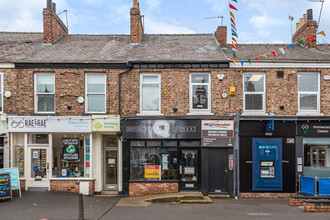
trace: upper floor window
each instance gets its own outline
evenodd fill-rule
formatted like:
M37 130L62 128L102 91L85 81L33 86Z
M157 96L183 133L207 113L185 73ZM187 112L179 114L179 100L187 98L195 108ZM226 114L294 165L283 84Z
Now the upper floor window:
M161 75L159 74L141 74L140 77L140 112L143 113L149 113L160 114L161 112L161 91L160 93L161 85Z
M49 73L39 73L35 74L35 108L37 113L54 113L55 111L55 74Z
M106 111L106 74L92 73L88 73L90 74L86 74L86 108L88 113L105 113Z
M3 73L0 73L0 113L4 112L3 111Z
M320 85L319 87L320 78L319 73L298 73L298 111L301 113L319 113L320 109L319 107L320 91Z
M244 111L247 112L257 112L264 113L265 111L265 74L263 73L245 73L244 76L244 82L243 86L244 96Z
M190 74L190 112L211 112L211 89L210 78L210 74L206 73L192 73L194 74Z

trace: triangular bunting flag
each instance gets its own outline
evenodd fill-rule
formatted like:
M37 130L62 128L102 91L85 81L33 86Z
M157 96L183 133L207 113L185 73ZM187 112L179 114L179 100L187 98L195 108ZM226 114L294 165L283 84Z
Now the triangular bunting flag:
M232 35L238 38L239 38L237 34L236 33L232 33Z
M235 46L234 42L232 42L232 47L236 49L237 49L236 44Z
M229 4L229 7L234 10L238 11L233 5Z
M308 36L310 37L306 37L309 39L316 40L314 36Z
M237 32L236 34L235 30L232 29L231 32L232 30L232 34L233 32L237 37Z
M235 41L236 45L237 43L237 42L235 38L233 37L232 36L232 41Z
M279 48L280 52L282 52L282 54L285 54L284 49L285 48Z
M267 59L268 59L266 54L261 55L263 56Z
M233 58L232 62L235 64L236 64L236 62Z
M231 22L236 26L236 25L233 19L231 18L230 17Z
M324 31L320 31L322 32L318 32L317 34L322 34L320 35L326 36Z
M232 24L231 25L232 29L235 29L233 30L237 31L236 27Z
M246 60L250 63L248 64L251 64L251 60L249 59Z
M273 51L269 53L271 53L275 56L273 57L276 57L276 55L275 51Z
M245 61L241 61L241 64L243 68L244 62Z
M258 63L258 57L254 57L257 61Z
M236 0L230 0L235 2L238 3L238 1Z
M234 14L230 11L230 14L235 21L235 17Z
M305 45L304 44L303 40L301 40L297 42L301 44L301 45Z
M295 49L294 45L293 44L289 44L291 45L287 45L290 47L294 49Z

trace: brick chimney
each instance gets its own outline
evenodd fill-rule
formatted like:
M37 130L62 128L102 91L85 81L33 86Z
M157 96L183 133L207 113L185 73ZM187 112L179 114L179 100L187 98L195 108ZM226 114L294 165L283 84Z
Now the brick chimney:
M57 15L56 12L56 4L51 1L53 0L47 0L47 8L43 8L43 26L44 30L43 34L44 36L43 43L46 44L51 44L57 40L59 38L64 35L68 35L68 29Z
M227 26L218 26L218 27L215 33L214 34L215 37L217 41L221 48L222 47L227 47Z
M132 44L136 44L140 43L141 40L144 33L144 30L142 22L142 17L140 13L139 4L138 0L133 0L133 6L130 11L131 21L130 19L131 29L131 38L130 36L131 42Z
M316 40L309 39L306 37L313 36L316 38L317 26L318 28L317 22L313 20L313 13L312 9L308 9L307 12L307 14L304 14L304 15L296 25L296 31L292 38L293 45L294 44L299 44L298 41L303 40L304 44L308 46L308 48L316 48Z

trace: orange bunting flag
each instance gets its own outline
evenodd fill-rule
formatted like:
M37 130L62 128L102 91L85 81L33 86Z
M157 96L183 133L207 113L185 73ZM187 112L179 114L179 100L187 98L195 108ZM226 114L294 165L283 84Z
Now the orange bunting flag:
M234 10L238 11L233 5L229 4L229 7Z
M230 14L235 21L235 17L234 14L230 11Z
M235 38L233 37L232 36L232 40L235 41L236 45L237 43L237 42Z
M258 57L254 57L257 61L258 63Z
M234 43L233 41L232 43L232 47L236 49L237 51L237 48L235 44Z
M322 34L320 35L326 36L324 31L320 31L322 32L318 32L317 34Z
M266 54L261 55L263 56L267 59L268 59Z
M316 40L314 36L308 36L310 37L306 37L309 39Z
M232 60L235 65L236 63L236 61L234 59Z
M275 56L273 57L276 57L276 55L275 51L273 51L269 53L271 53Z
M231 18L230 17L231 22L236 26L236 25L233 19Z

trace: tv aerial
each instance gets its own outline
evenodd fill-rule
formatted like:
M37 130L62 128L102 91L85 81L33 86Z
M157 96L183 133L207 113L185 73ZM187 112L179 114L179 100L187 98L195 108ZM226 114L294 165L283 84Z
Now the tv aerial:
M322 4L321 5L320 14L319 12L319 17L317 25L317 29L319 26L320 20L322 12L323 6L325 0L309 0L307 1L316 2L321 2Z
M208 17L203 19L214 19L219 18L221 21L221 26L223 26L223 16L219 16L215 17Z

